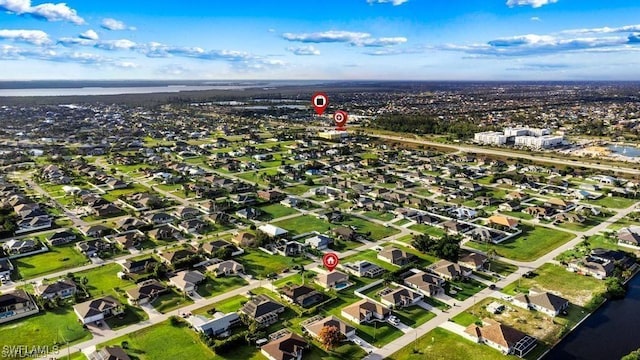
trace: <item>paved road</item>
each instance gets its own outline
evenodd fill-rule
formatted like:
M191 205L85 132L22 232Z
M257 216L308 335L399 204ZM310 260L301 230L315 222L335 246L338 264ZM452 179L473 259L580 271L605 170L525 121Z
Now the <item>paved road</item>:
M540 155L531 155L504 150L495 149L469 145L460 145L446 144L435 142L404 137L373 134L367 134L370 136L390 140L400 141L453 149L459 151L478 153L524 159L535 161L543 161L547 163L551 163L561 165L570 165L625 173L637 175L640 175L640 170L627 167L623 167L601 164L597 164L579 161L568 161L564 159L557 158Z

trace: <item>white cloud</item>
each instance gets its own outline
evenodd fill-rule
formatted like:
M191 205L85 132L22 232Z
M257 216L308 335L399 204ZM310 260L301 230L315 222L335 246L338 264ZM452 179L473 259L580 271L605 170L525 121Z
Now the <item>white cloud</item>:
M31 59L54 62L65 63L75 63L89 66L106 67L112 67L129 69L138 67L138 65L129 61L125 61L115 58L107 57L94 53L74 51L75 52L59 52L55 50L46 48L25 49L8 45L0 46L0 60L20 60Z
M557 3L559 1L557 0L507 0L506 5L510 7L519 6L530 6L534 8L538 8L549 4Z
M313 46L314 45L308 45L310 46L295 47L291 47L287 48L287 51L289 51L296 55L320 55L320 51Z
M107 30L115 31L124 30L136 30L136 28L134 27L128 26L123 22L119 20L111 18L104 18L101 23L101 27Z
M362 32L338 31L333 30L329 31L310 33L285 33L281 35L285 40L306 43L346 43L354 46L377 47L390 46L400 44L407 42L406 37L386 37L374 38L370 33Z
M9 30L5 29L0 31L0 39L4 39L23 42L29 43L35 45L41 45L49 43L50 41L48 34L43 31L39 30Z
M410 0L367 0L367 3L372 4L381 4L390 3L394 6L398 6L403 4L409 1Z
M561 34L603 34L612 33L635 32L640 32L640 24L638 25L630 25L619 27L609 28L611 27L591 28L575 29L562 31Z
M541 21L541 18L536 16L532 17L529 19L532 21Z
M30 0L0 0L0 9L1 9L20 15L29 15L43 20L52 21L65 21L73 23L77 25L81 25L85 23L84 19L79 16L78 15L76 10L71 8L64 3L45 3L33 6Z
M99 38L99 36L94 30L90 29L80 34L79 35L78 37L82 39L91 40L98 40Z
M95 47L100 49L107 50L126 50L135 48L137 45L136 43L130 40L126 39L119 39L117 40L106 40L100 41L95 44Z
M68 37L64 37L58 39L57 43L64 46L72 46L76 45L85 46L92 46L96 44L96 41L79 37L74 38Z

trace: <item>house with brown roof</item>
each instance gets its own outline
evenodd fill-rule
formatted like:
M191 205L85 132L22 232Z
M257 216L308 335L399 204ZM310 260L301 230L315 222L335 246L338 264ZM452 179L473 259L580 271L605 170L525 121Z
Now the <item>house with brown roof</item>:
M241 247L251 247L255 246L256 237L254 234L247 232L240 232L231 240L236 244Z
M394 309L398 309L415 305L423 299L423 295L417 292L412 291L405 288L400 287L381 294L381 300L380 300L382 304Z
M182 249L178 249L173 251L169 251L163 252L159 255L161 260L162 261L168 264L173 265L180 261L188 258L197 254L192 248L184 248Z
M107 346L107 347L97 350L89 355L89 360L132 360L127 354L121 347L117 346Z
M268 360L302 360L304 350L308 349L309 345L305 339L298 335L290 332L289 334L271 342L261 347L261 352Z
M315 282L321 286L326 289L340 289L349 285L349 278L348 274L343 273L339 271L333 270L335 271L320 274L317 276Z
M277 202L283 200L286 196L287 195L283 193L275 190L262 190L257 192L257 197L268 202Z
M425 296L430 296L432 297L444 293L444 288L445 280L435 275L418 270L413 270L413 275L406 277L403 281L404 285L415 289Z
M458 264L471 269L480 270L484 269L489 261L487 257L480 253L475 252L471 252L465 255L464 255L458 260Z
M372 321L380 320L384 320L392 313L387 307L369 300L364 299L351 305L347 306L342 309L341 314L346 319L358 324L368 323Z
M518 220L504 216L500 215L494 215L488 218L488 222L489 226L496 225L499 227L507 229L512 230L516 229L519 223Z
M539 311L553 317L558 315L569 307L569 302L568 300L549 292L542 292L532 289L531 289L528 294L520 294L514 297L512 301L513 304L520 307L531 310Z
M110 317L118 315L124 312L124 309L119 301L109 295L101 298L91 300L77 304L73 307L76 314L83 324L88 324L103 320Z
M0 319L0 323L2 323L29 316L38 313L39 309L35 301L28 293L20 289L0 294L0 314L4 314Z
M167 292L168 288L162 283L155 279L151 279L138 283L136 288L125 290L130 304L135 305L147 304L152 302L160 295Z
M63 299L72 297L76 294L77 287L74 281L66 279L62 279L50 284L42 284L34 288L35 293L45 299L52 299L59 298Z
M230 276L243 274L245 270L243 265L233 260L226 260L224 261L217 261L207 267L207 272L213 273L217 277Z
M504 354L512 354L522 358L531 351L538 344L536 339L518 330L498 322L489 318L482 319L483 325L471 324L465 330L465 334L474 341L491 346Z
M266 327L277 322L279 318L279 314L285 311L285 306L275 301L268 296L263 294L253 297L243 305L243 306L239 311L257 322L262 327Z
M324 299L324 295L312 288L304 285L299 286L297 285L293 285L291 286L287 286L282 289L282 294L284 298L290 302L298 305L304 308L308 308L313 306L323 301Z
M328 317L315 321L304 326L305 330L312 336L315 338L318 338L321 331L324 327L336 327L345 338L347 339L351 338L356 335L356 329L334 315L327 316Z
M196 291L199 284L205 281L207 277L198 271L188 271L184 270L177 273L169 279L170 284L174 285L177 288L187 294L192 294Z
M636 248L640 247L640 227L638 226L624 228L618 231L617 236L618 243L619 245L635 247Z
M440 260L431 266L430 269L433 273L446 280L452 281L459 280L464 278L468 278L472 274L472 270L463 266L451 262L447 260Z
M403 266L408 264L413 261L414 255L406 252L395 247L387 247L381 251L377 254L377 258L388 263L399 266Z

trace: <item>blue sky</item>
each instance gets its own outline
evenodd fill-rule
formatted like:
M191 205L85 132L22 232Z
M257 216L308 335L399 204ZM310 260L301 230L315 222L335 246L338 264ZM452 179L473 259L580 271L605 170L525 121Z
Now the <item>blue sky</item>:
M152 1L118 0L102 1L72 0L62 3L33 0L0 0L0 80L67 79L396 79L431 80L640 80L640 2L636 0L341 0L310 1L290 0L275 1L239 0Z

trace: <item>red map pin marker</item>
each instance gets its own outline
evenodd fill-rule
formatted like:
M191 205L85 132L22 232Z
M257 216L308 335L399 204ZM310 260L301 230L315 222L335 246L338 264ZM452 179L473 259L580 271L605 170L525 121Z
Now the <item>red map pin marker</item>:
M346 125L348 117L348 113L344 111L340 110L338 110L334 115L334 120L336 124L336 130L338 130L342 131L346 130Z
M322 115L327 107L329 101L328 96L324 93L320 92L313 94L312 101L312 105L314 109L318 115Z
M337 254L333 253L326 253L323 257L323 264L330 272L334 270L338 265L339 261Z

